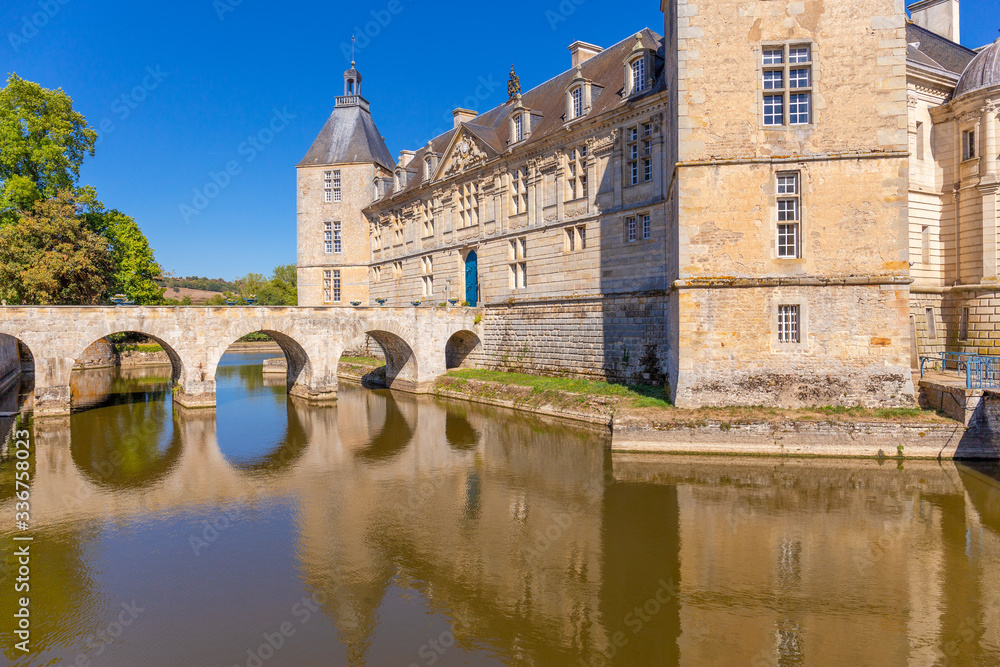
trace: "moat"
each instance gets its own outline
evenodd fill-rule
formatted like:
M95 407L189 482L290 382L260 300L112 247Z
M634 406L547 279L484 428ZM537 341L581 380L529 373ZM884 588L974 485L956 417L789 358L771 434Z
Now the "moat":
M8 441L0 465L0 591L0 639L4 664L183 665L613 665L998 664L1000 657L1000 467L945 462L611 455L607 431L505 410L340 383L337 404L318 407L287 396L285 382L264 377L260 362L273 354L226 354L218 370L217 409L190 411L173 404L169 366L74 372L72 416L32 420L32 651L27 657L14 649L14 465ZM0 414L19 409L16 390L0 402ZM0 422L6 434L14 419Z

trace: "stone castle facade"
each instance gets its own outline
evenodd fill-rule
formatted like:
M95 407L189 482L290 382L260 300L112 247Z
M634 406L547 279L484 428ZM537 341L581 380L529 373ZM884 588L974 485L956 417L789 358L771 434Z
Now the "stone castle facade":
M450 301L482 308L483 320L466 360L490 367L668 385L676 405L912 405L911 364L917 353L946 344L947 331L989 322L990 283L997 281L996 205L989 175L996 173L996 112L989 100L1000 88L986 65L973 90L964 90L962 73L1000 47L977 54L957 44L957 0L920 0L910 22L897 0L828 0L821 2L718 0L712 3L664 0L665 36L647 28L606 49L581 42L572 44L569 70L523 93L512 70L509 102L482 114L458 108L453 129L394 161L378 133L352 63L333 113L298 169L299 304L311 306L442 304ZM977 161L956 160L955 148L974 124ZM958 198L961 237L949 231ZM953 189L956 168L971 181ZM957 290L949 266L964 280Z

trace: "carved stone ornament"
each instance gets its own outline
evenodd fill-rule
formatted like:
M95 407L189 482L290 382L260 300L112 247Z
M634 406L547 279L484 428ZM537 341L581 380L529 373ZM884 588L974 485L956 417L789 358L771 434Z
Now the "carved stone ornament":
M519 78L515 71L514 65L511 65L510 75L508 83L508 87L509 101L513 101L521 91L521 88Z
M450 175L461 172L485 162L487 157L485 152L477 145L477 143L466 136L456 145L452 155L451 162L446 171L446 175Z

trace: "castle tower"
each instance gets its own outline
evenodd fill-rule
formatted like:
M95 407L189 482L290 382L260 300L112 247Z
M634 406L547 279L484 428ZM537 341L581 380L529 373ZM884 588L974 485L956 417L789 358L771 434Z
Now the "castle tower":
M391 177L394 162L370 114L369 102L361 95L362 77L352 61L351 68L344 73L344 95L336 98L335 108L306 155L297 166L297 241L299 306L348 306L352 300L369 305L368 280L370 245L368 222L361 210L376 198L375 181Z

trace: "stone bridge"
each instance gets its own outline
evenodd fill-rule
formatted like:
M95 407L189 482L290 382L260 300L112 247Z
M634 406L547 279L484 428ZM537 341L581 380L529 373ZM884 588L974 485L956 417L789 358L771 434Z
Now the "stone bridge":
M367 334L380 345L386 357L386 382L391 388L420 393L428 391L432 383L451 366L458 366L481 346L473 309L462 308L149 307L58 307L0 307L0 333L15 337L32 353L35 372L34 413L39 416L65 414L70 410L70 375L76 361L93 342L117 332L141 332L161 344L172 361L176 403L186 407L215 407L216 367L230 345L250 333L263 332L275 339L288 360L288 386L290 394L314 401L336 400L339 358L349 344Z

